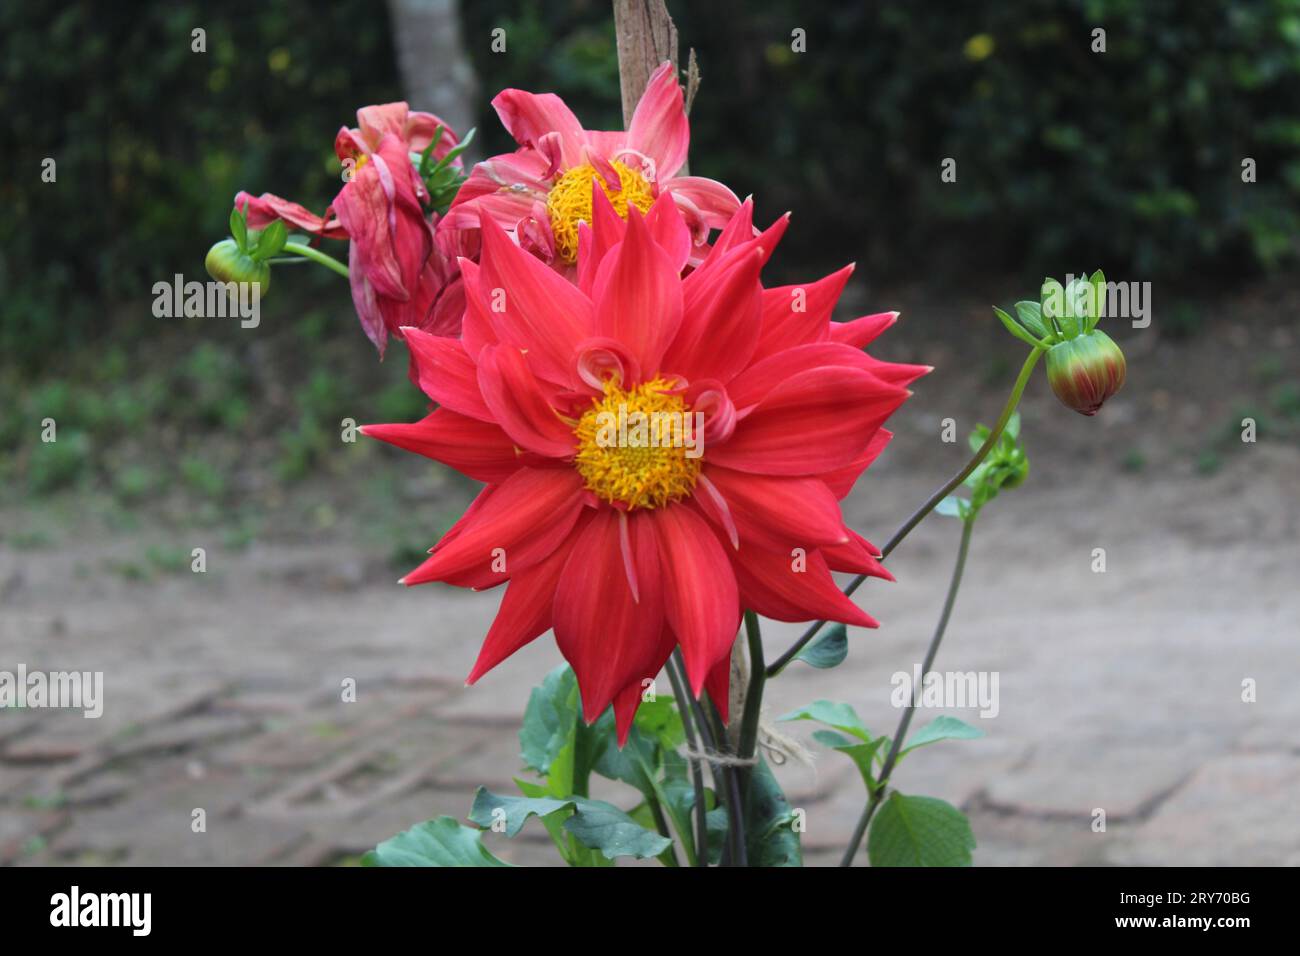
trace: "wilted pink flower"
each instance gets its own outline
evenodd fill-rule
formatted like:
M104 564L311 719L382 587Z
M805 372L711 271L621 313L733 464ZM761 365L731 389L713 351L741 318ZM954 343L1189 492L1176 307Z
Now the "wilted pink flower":
M277 218L296 229L325 238L349 238L349 269L353 300L363 328L382 356L389 332L400 338L402 327L415 327L437 335L458 335L464 305L455 260L435 242L436 216L426 212L427 191L411 158L427 149L440 125L443 129L432 154L437 160L457 146L457 135L433 114L410 111L405 102L365 107L358 111L358 128L341 128L335 140L335 153L351 175L322 217L301 206L268 193L256 198L242 191L235 198L236 207L246 209L250 228L263 228Z

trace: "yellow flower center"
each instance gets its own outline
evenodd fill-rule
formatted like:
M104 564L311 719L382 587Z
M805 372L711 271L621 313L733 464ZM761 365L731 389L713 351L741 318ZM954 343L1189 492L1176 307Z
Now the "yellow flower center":
M615 159L612 164L619 174L621 188L614 190L590 163L567 170L553 185L547 197L547 208L558 254L565 263L573 264L577 258L579 222L592 223L592 178L598 182L620 217L626 220L629 207L635 207L644 215L654 202L652 186L641 173Z
M669 391L675 383L660 377L625 391L614 378L603 384L604 397L592 400L592 407L583 414L574 430L580 445L574 462L588 489L607 502L620 503L630 509L659 507L691 495L701 466L702 437L695 417L681 397Z

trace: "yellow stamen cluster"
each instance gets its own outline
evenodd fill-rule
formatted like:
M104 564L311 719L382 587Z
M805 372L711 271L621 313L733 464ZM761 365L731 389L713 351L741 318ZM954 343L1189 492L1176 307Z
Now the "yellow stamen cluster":
M689 457L687 451L702 437L688 430L693 427L691 411L680 396L669 392L674 383L659 378L625 390L613 378L605 383L602 398L592 400L592 407L583 414L574 430L580 446L574 462L588 489L606 502L622 504L629 509L659 507L691 495L701 466L700 456Z
M642 173L615 159L611 164L618 171L621 188L614 190L590 163L567 170L558 178L547 195L547 208L558 255L565 263L572 264L577 260L579 222L592 223L592 178L598 182L620 217L626 220L629 207L635 207L644 215L654 202L653 188Z

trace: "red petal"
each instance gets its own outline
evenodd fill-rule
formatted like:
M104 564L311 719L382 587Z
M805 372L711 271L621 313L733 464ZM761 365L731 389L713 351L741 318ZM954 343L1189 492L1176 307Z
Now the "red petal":
M653 242L643 219L635 209L630 209L624 241L608 255L601 267L593 289L596 311L597 334L612 337L625 345L647 376L658 371L665 351L682 322L682 296L680 279L666 252Z
M724 725L729 723L729 688L731 669L731 653L729 649L727 656L718 661L710 671L705 682L705 689L709 695L718 711Z
M833 309L854 269L854 265L849 265L815 282L771 288L763 291L763 318L759 345L755 352L756 359L796 346L821 341L828 337L828 326Z
M578 537L557 588L553 618L557 645L576 673L582 699L584 719L590 723L600 716L616 695L634 681L649 677L663 628L663 605L660 569L653 530L644 511L629 517L632 556L636 566L640 601L633 600L620 544L620 513L611 508L600 508Z
M530 363L537 373L549 381L561 384L569 382L577 343L593 334L594 322L591 302L578 288L534 257L520 249L495 223L485 219L482 227L483 247L478 292L499 338L528 351Z
M664 666L676 645L676 640L670 629L665 628L654 658L658 663L647 670L647 676L634 680L615 696L613 704L619 749L625 745L637 711L648 687L647 681L653 682Z
M709 274L707 287L702 281L693 285L691 294L686 294L683 281L685 312L680 331L665 356L664 369L689 379L711 377L726 383L748 364L757 344L760 325L761 289L758 278L761 267L761 256L756 246L733 253Z
M462 343L467 353L474 359L485 345L495 344L499 341L488 314L488 304L481 295L480 269L477 263L465 258L459 258L458 263L462 278L466 303L466 309L461 334Z
M513 346L500 345L483 347L478 356L478 381L484 401L494 418L508 435L523 448L549 458L565 458L573 455L576 439L572 429L560 419L530 370L522 352Z
M412 328L405 328L402 333L416 369L419 387L433 400L449 410L484 421L493 421L493 416L484 401L478 385L476 366L459 339L437 336Z
M818 552L807 552L801 555L742 546L735 560L735 572L744 605L765 617L790 622L828 620L866 627L877 627L878 623L854 604L836 585L824 558Z
M895 580L894 576L882 565L876 556L878 552L864 538L849 530L850 538L846 542L832 546L823 546L820 550L831 570L856 573L891 581Z
M823 342L800 345L780 351L749 366L729 384L728 393L737 408L746 409L761 402L774 388L798 374L817 368L837 366L872 371L876 361L861 351L840 343Z
M825 482L837 499L842 500L849 494L858 478L874 461L884 449L893 436L892 432L880 427L872 437L864 452L848 465L841 469L823 473L819 477Z
M682 648L687 674L693 692L698 696L709 670L727 653L736 634L740 617L738 592L730 561L709 526L690 508L670 505L653 513L663 571L666 619Z
M845 467L862 453L878 427L908 397L908 391L883 382L865 371L840 367L824 367L797 374L772 390L752 412L739 422L730 441L707 450L710 462L752 473L782 475L817 474Z
M497 486L470 523L465 524L451 540L440 542L429 559L404 578L404 584L413 585L472 573L490 578L504 579L548 556L566 537L577 519L583 501L580 477L572 469L522 468ZM504 569L498 571L493 564L504 559Z
M899 314L898 312L887 312L860 317L848 322L832 322L830 326L830 338L835 341L851 345L856 348L863 348L895 323Z
M466 682L472 684L498 664L551 627L554 599L560 576L581 528L581 521L565 541L551 554L532 566L516 573L511 577L500 606Z
M379 424L363 426L360 430L363 434L443 463L478 481L493 483L504 481L526 463L512 440L495 424L468 417L441 407L417 423Z
M781 551L797 545L812 549L825 545L843 543L848 540L837 500L824 483L815 478L779 477L749 474L711 465L707 469L707 475L726 500L742 540Z

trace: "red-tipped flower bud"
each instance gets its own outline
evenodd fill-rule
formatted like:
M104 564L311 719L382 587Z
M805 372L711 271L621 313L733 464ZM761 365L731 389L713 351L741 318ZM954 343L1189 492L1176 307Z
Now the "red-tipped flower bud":
M1085 415L1094 416L1106 400L1119 391L1125 381L1126 361L1120 348L1104 332L1095 329L1053 344L1047 353L1047 376L1052 389L1063 404Z

